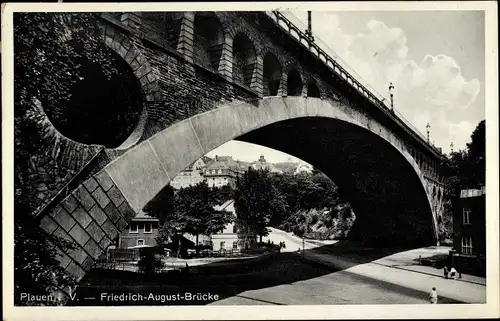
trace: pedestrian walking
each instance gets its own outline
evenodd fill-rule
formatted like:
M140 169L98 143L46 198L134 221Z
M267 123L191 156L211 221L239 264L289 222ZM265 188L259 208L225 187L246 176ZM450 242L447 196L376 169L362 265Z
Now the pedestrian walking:
M437 304L438 301L438 297L437 292L435 287L433 287L431 292L429 296L430 302L432 304Z
M448 270L447 266L444 266L444 276L447 280L448 278Z

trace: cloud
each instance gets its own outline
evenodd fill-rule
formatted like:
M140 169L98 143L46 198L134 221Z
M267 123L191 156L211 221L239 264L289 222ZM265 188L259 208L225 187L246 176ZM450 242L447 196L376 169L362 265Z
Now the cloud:
M464 148L466 143L470 140L470 135L480 119L471 119L471 113L468 109L476 99L480 91L480 82L476 79L466 80L462 74L460 67L452 57L442 54L434 55L428 54L419 61L415 61L408 58L409 50L405 33L401 28L390 28L383 22L375 20L368 21L360 33L349 35L342 30L338 16L330 12L315 13L316 25L321 27L314 29L315 34L332 49L363 79L384 96L388 98L388 86L391 81L395 86L394 96L395 108L422 133L426 133L426 125L428 121L431 126L431 139L438 147L442 147L445 152L449 151L450 142L454 141L455 149Z

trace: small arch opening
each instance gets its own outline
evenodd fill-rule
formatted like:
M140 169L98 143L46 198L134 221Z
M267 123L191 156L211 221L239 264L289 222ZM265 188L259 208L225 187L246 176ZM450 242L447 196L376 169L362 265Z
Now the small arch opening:
M166 12L164 16L165 32L166 41L169 46L176 49L178 43L183 14L182 12Z
M320 91L317 85L314 81L310 81L307 88L307 95L308 97L312 97L321 98Z
M303 85L302 80L300 74L296 69L293 69L288 72L287 81L287 95L290 96L300 96L302 93L302 89Z
M265 57L263 63L263 92L264 96L276 96L280 87L282 70L278 60L273 54L269 53Z
M222 50L223 49L224 37L222 25L217 17L211 12L197 12L195 16L194 23L194 62L199 64L206 68L217 71L219 67Z
M238 33L236 37L233 40L233 80L250 88L252 81L253 75L256 65L256 54L254 46L250 39L246 35L242 33Z

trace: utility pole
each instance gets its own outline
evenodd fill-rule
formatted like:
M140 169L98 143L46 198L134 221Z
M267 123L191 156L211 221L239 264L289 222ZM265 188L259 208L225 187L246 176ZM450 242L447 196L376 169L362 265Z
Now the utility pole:
M426 126L427 132L427 142L430 143L430 131L431 125L430 127L429 121Z
M391 111L394 111L393 97L393 93L395 86L394 88L392 81L389 86L390 99L391 101L390 100L391 107Z

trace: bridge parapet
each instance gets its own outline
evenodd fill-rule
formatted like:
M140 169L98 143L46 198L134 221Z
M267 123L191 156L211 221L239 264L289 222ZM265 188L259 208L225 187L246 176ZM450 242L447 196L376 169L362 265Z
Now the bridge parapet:
M442 155L441 149L426 141L426 137L397 110L391 110L384 102L388 100L369 84L345 62L327 45L316 35L312 31L313 38L304 32L305 28L297 18L291 13L284 14L279 11L266 11L266 14L274 20L281 28L298 41L300 45L307 49L325 64L332 72L336 74L345 81L360 94L367 98L369 101L392 117L419 139L420 143L431 150L435 154Z

